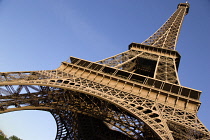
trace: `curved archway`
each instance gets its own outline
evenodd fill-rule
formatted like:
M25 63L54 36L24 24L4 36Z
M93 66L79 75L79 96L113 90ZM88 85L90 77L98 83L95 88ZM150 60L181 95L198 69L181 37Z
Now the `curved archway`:
M151 109L147 109L144 107L136 106L133 104L129 104L128 101L117 98L118 97L109 96L109 94L105 95L106 94L102 95L100 92L101 86L100 89L83 88L84 84L83 86L80 82L79 84L75 82L75 83L70 82L70 79L61 80L57 79L59 80L53 80L31 81L25 81L13 82L9 82L6 84L7 86L18 85L22 87L25 86L26 92L30 88L34 90L38 89L31 85L39 85L40 91L33 94L33 96L35 95L35 97L30 97L32 94L23 94L22 93L21 98L27 98L30 104L33 106L46 108L47 107L54 108L58 108L58 102L53 102L51 101L58 100L66 100L63 98L71 98L66 94L64 95L63 93L67 91L71 91L79 93L84 93L84 95L89 95L89 96L98 98L98 99L106 101L124 110L133 116L137 117L139 121L140 120L149 127L161 127L163 129L160 131L164 131L164 126L160 120L159 118L158 120L159 114L155 113ZM21 108L20 104L17 104L17 102L13 103L9 105L12 105ZM157 117L156 122L152 121L147 121L152 118L150 117ZM62 103L59 108L60 109L62 110L66 106ZM160 133L159 132L155 132L155 133L161 137ZM51 94L53 90L57 94ZM63 94L61 97L59 94ZM12 102L10 97L10 102ZM116 91L114 92L118 92L120 91ZM32 98L36 98L35 100ZM75 103L73 106L75 107ZM17 88L20 89L20 87ZM70 107L69 104L68 107ZM5 86L5 81L4 84ZM105 88L107 87L102 87ZM132 112L131 110L132 107ZM155 130L154 128L152 129Z

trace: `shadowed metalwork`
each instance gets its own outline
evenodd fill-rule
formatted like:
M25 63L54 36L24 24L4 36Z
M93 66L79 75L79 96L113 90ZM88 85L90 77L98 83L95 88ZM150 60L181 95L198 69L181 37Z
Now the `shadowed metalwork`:
M199 100L201 91L181 86L179 80L177 73L180 59L180 55L175 49L176 44L184 16L189 12L189 3L181 3L175 12L161 28L150 37L142 43L130 43L129 50L106 59L96 62L92 62L73 57L70 57L69 61L63 62L60 67L54 70L11 72L0 72L0 113L22 110L42 110L50 112L54 117L57 124L57 131L56 140L129 140L133 139L144 140L159 140L157 139L169 140L210 139L210 134L206 127L202 124L196 115L201 104Z

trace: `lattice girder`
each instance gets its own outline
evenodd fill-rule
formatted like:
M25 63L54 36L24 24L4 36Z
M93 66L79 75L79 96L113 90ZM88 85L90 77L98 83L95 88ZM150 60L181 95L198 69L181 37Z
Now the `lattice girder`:
M75 103L70 106L68 104L67 108L66 105L63 103L59 103L53 104L51 103L47 104L49 103L45 103L45 106L50 106L48 107L56 108L61 110L64 109L68 109L72 110L73 108L74 112L76 107L74 106L78 106ZM86 113L93 114L93 110L92 112L93 108L89 108L87 111L87 109L85 110L83 109L78 112L82 112L86 114ZM95 114L96 112L98 117L99 115L100 117L104 114L100 114L105 111L103 109L103 111L93 109L95 110ZM112 117L108 119L107 122L112 121L109 123L112 123L112 125L115 125L116 123L113 119ZM124 125L116 126L117 127L119 128L117 129L121 129L121 127L125 128L125 124ZM122 118L121 114L119 117L117 117L117 121L119 125L119 123L120 118ZM124 122L126 123L129 123L129 125L133 123L130 121L128 122ZM136 128L136 125L133 125L126 128L134 127L135 126ZM38 104L32 104L32 106L38 106ZM84 107L86 108L88 104L85 104ZM42 104L43 103L40 103L40 107ZM63 106L58 108L59 107L56 106ZM66 133L67 131L65 130L64 132ZM19 109L21 110L21 106ZM110 115L112 114L108 115L108 116L112 116ZM42 108L39 108L39 109L43 109ZM36 108L31 108L34 109ZM45 109L47 108L43 108L44 109ZM114 115L115 116L116 118L116 115ZM10 103L9 105L11 105ZM122 129L121 131L123 131ZM130 129L129 131L131 131ZM130 135L130 132L129 133Z
M81 96L76 95L76 93L74 97L72 94L66 93L68 94L63 94L63 91L58 92L64 96L56 95L50 96L46 99L47 98L43 99L39 96L40 97L36 97L41 99L38 99L39 103L40 104L33 104L34 102L33 103L29 102L28 105L33 106L37 106L30 109L42 109L41 106L42 106L44 102L46 107L47 105L49 108L56 108L56 112L54 111L50 111L55 117L55 119L58 123L58 131L57 136L58 140L60 138L69 137L67 133L67 132L72 135L72 133L69 133L71 129L72 128L67 126L69 125L73 125L70 123L72 119L65 118L72 114L70 111L68 114L64 113L64 115L62 115L63 113L62 112L69 112L64 110L70 110L75 111L79 113L87 114L91 116L97 117L101 119L102 118L107 122L108 122L114 126L117 122L118 126L115 126L119 129L123 128L127 128L126 130L121 130L121 132L125 132L125 134L128 130L131 131L131 130L127 129L138 125L142 123L134 123L139 121L135 120L133 121L132 122L130 118L129 122L123 121L124 120L128 120L128 119L125 119L125 115L120 115L119 113L113 112L111 108L106 107L106 103L102 103L101 106L95 106L100 104L95 103L96 100L92 101L92 104L86 102L85 99L82 99ZM15 96L14 99L16 99L16 103L21 103L18 101L18 97L20 98L19 100L24 99L23 97L24 95L21 96ZM21 108L25 109L25 105L24 107L18 106L18 110L22 110ZM80 100L76 100L75 96L80 97ZM9 97L6 98L12 100L14 98ZM129 133L133 138L134 133L131 135L129 131ZM9 103L8 106L14 105ZM120 122L121 118L123 120ZM48 108L43 108L43 109L47 109ZM67 121L69 122L67 124L66 120ZM76 136L78 135L74 135L72 136ZM110 110L109 111L109 112L106 111ZM72 121L72 122L76 123L73 121ZM62 128L66 127L65 128L65 129ZM108 118L106 119L103 118ZM128 125L127 127L125 126Z
M64 63L59 69L50 71L34 72L30 72L30 74L26 74L20 78L19 73L11 73L13 76L13 78L6 78L11 77L9 73L3 74L2 83L4 85L13 85L17 84L26 85L37 85L54 86L59 88L72 90L91 95L101 99L106 100L128 111L131 111L134 116L138 116L142 120L154 130L159 132L155 132L160 136L161 134L163 139L168 139L169 134L167 133L167 126L165 122L158 123L157 121L166 119L170 118L166 115L170 112L161 108L161 111L166 113L165 118L161 117L160 112L156 109L160 107L152 101L150 96L146 96L140 97L144 94L139 94L143 91L139 90L138 96L132 93L135 87L136 83L129 90L123 86L119 90L116 86L112 87L108 84L104 85L98 81L96 81L98 74L95 74L94 78L90 78L93 80L88 80L92 73L89 69L89 75L84 73L88 71L84 69L82 73L86 75L85 78L80 74L76 65L72 64L72 68ZM185 125L190 128L191 126L192 128L199 122L193 122L195 121L190 122L189 120L184 120L188 122ZM204 127L200 127L199 129L195 128L199 131L208 135L208 130ZM66 108L64 103L61 103L59 108L62 109ZM33 76L37 76L38 81L31 78L31 73ZM49 107L53 107L59 106L56 104L52 104L49 106L45 103ZM175 119L182 121L185 119L180 119L178 115ZM81 60L75 63L82 65ZM172 112L177 108L171 107ZM51 76L54 79L47 79ZM98 68L97 67L94 63L94 68ZM163 125L166 128L162 129ZM73 67L77 69L76 72ZM41 89L47 89L46 87ZM157 117L151 118L151 117L155 116ZM64 100L65 98L59 99ZM68 71L67 73L63 71ZM87 110L90 112L92 110ZM73 106L77 104L73 104ZM91 66L90 64L87 65ZM5 89L4 92L5 94ZM203 124L198 124L201 125Z
M72 140L80 138L78 136L77 129L74 128L76 127L75 124L76 124L74 115L71 115L74 113L68 112L69 114L62 113L65 111L60 110L53 109L49 110L51 114L52 114L55 119L57 126L57 132L55 140L63 140L68 139ZM69 121L69 123L66 123L65 119L67 119L67 121ZM68 117L68 120L66 117L66 116L70 116L72 117ZM70 127L68 126L71 125Z
M145 123L151 127L155 127L153 129L155 130L156 127L157 134L164 139L168 139L169 134L167 134L167 132L164 127L163 122L157 122L149 117L150 114L146 114L141 111L138 110L140 109L136 109L134 108L132 109L136 111L131 113L135 116L141 117L142 121L143 119ZM113 95L111 96L107 94L108 95L103 95L103 99L105 96L106 100L108 100L112 99L112 103L114 99L115 101L115 105L116 104L121 107L124 107L124 109L128 110L133 107L132 106L127 104L126 105L126 101L120 101L120 100L116 98L115 100L113 96ZM102 93L98 92L96 95L96 90L93 92L93 89L92 92L90 91L91 89L88 89L88 93L93 93L94 93L93 96L95 93L95 97L97 95L98 96L101 98L99 95L102 95ZM42 84L48 81L41 81L39 80L37 81L40 85L40 81ZM31 82L35 84L36 83L35 80L30 80L32 81L26 81L30 83ZM85 88L83 87L82 86L82 81L79 88ZM65 109L65 107L64 104L59 105L62 106L62 107L60 107L61 110L63 106L64 106ZM12 84L12 81L8 82L8 83ZM74 85L74 87L78 88L78 87ZM46 106L48 105L45 102ZM57 82L56 85L58 85ZM57 106L56 103L55 106ZM82 80L80 79L81 82ZM53 103L51 106L52 107ZM84 93L84 90L83 91Z
M62 113L63 114L62 112L66 112L65 110L72 110L78 112L85 114L89 114L91 116L97 117L101 119L102 118L106 121L119 129L126 134L130 134L131 137L135 136L136 137L134 130L137 131L138 130L139 131L142 129L136 129L137 126L141 124L141 122L138 122L138 120L130 118L131 117L127 118L125 114L119 115L121 114L118 114L123 112L123 110L118 113L116 111L112 111L113 109L107 107L106 103L102 103L101 106L92 107L96 105L100 105L95 102L97 100L92 101L92 104L85 102L84 98L83 102L74 99L76 98L71 95L73 94L65 94L61 93L64 91L60 91L59 93L64 95L62 96L56 95L48 97L48 99L41 99L39 100L40 104L30 104L33 106L42 106L42 102L43 104L45 101L45 106L50 106L54 108L57 108L56 112L54 111L50 111L55 117L55 119L58 123L58 129L57 138L64 138L68 137L69 139L68 133L71 132L71 127L68 127L68 125L73 125L70 122L76 123L74 122L76 121L70 121L73 119L69 119L65 117L66 116L70 115L70 117L72 113L70 112L67 114L65 113L63 117ZM136 127L132 130L128 130L132 127ZM105 115L107 119L104 119L103 116ZM56 102L56 100L61 101L63 102ZM17 95L15 98L17 102ZM20 111L21 110L21 106L19 106ZM23 99L21 95L20 99ZM46 101L48 100L52 101L50 102ZM65 121L69 121L69 124ZM133 131L132 134L129 132ZM81 96L76 95L81 98ZM37 108L33 108L31 109L35 109ZM38 108L36 109L40 109L42 108ZM74 135L72 136L76 136L78 135ZM93 99L95 98L90 97ZM119 124L116 126L114 125ZM41 98L40 95L39 98ZM24 106L23 109L25 109ZM62 128L66 127L65 128L65 129ZM126 130L123 129L127 128L126 129ZM121 122L119 121L122 120Z
M111 57L95 62L101 64L102 64L112 67L120 67L118 66L124 64L122 63L127 63L127 61L131 61L136 58L139 54L141 52L133 50L129 50L124 52Z
M141 44L137 43L132 43L128 46L130 50L125 52L106 59L99 61L95 62L97 63L113 67L127 71L128 71L143 75L166 81L171 83L180 84L178 76L178 69L180 58L180 57L179 53L173 50L161 48L158 48ZM119 63L114 63L114 62L118 62ZM125 58L126 55L126 60Z

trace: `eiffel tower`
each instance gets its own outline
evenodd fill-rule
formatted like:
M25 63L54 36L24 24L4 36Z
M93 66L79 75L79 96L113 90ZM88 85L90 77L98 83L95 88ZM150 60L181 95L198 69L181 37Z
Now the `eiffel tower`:
M10 112L20 110L42 110L50 112L54 117L57 124L57 131L56 140L130 140L134 139L141 140L179 140L210 139L210 134L208 130L197 117L197 113L201 103L199 100L201 91L182 86L181 85L177 74L180 60L180 54L175 50L178 37L184 17L189 11L190 3L179 3L177 9L167 21L151 36L142 43L130 43L129 50L108 58L96 62L92 62L74 57L70 57L68 61L62 62L59 68L52 70L9 72L0 72L0 113Z

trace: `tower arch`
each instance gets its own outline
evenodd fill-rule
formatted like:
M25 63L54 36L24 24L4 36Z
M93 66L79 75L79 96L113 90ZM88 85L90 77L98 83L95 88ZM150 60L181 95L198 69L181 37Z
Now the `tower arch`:
M52 80L47 80L50 81L47 85L45 81L36 80L32 81L26 81L4 82L4 86L9 86L14 89L13 86L17 85L16 92L19 88L19 93L13 93L13 98L10 98L10 101L8 105L9 108L7 110L5 104L1 105L1 109L0 113L11 112L9 111L28 110L45 110L51 112L53 116L56 116L54 110L66 110L72 112L89 116L100 119L123 132L123 129L125 129L124 132L130 137L137 138L144 134L141 132L142 126L147 127L148 131L150 131L157 134L149 134L153 136L158 135L163 138L169 135L166 130L169 128L164 128L166 125L161 122L160 116L155 107L154 104L152 108L148 108L145 106L141 106L133 104L127 105L129 101L123 100L119 98L108 95L102 95L99 90L91 89L95 91L91 93L89 88L88 92L78 87L82 87L82 85L78 86L77 84L73 84L73 86L67 88L66 85L71 82L67 82L66 83L67 79L63 79L63 83L59 78L55 86L52 86ZM113 107L109 108L108 106L97 106L93 101L88 106L88 103L85 104L85 99L78 101L75 96L81 97L85 96L89 97L88 99L92 98L99 101L103 102L104 104L108 104ZM131 123L135 124L135 123L139 124L139 129L136 125L134 130L127 128L132 127L128 125L126 130L125 125L121 119L121 125L119 121L123 116L125 120L125 116L132 117L134 121ZM21 93L20 86L28 86L28 93ZM124 109L124 114L116 114L116 113L113 108L120 110L122 110L117 112L123 112ZM28 102L25 101L24 104L28 104L28 106L21 106L21 102L26 99L28 99ZM58 99L60 98L55 96L58 92L63 95L62 99ZM122 92L118 91L112 91L113 94L122 94ZM159 132L153 131L155 127L159 127ZM33 93L29 89L35 90L41 89L38 94L38 90ZM70 102L73 104L66 104L61 102ZM158 118L153 121L152 122L151 118ZM132 134L129 134L128 131L133 131ZM11 109L11 106L16 107ZM95 111L94 108L99 108ZM107 88L106 86L102 88ZM9 93L9 89L7 88L7 89ZM113 90L112 88L108 90ZM103 107L108 107L104 109ZM84 101L84 104L81 102ZM39 88L35 86L39 86ZM4 92L6 93L6 89ZM105 111L105 109L109 109Z

